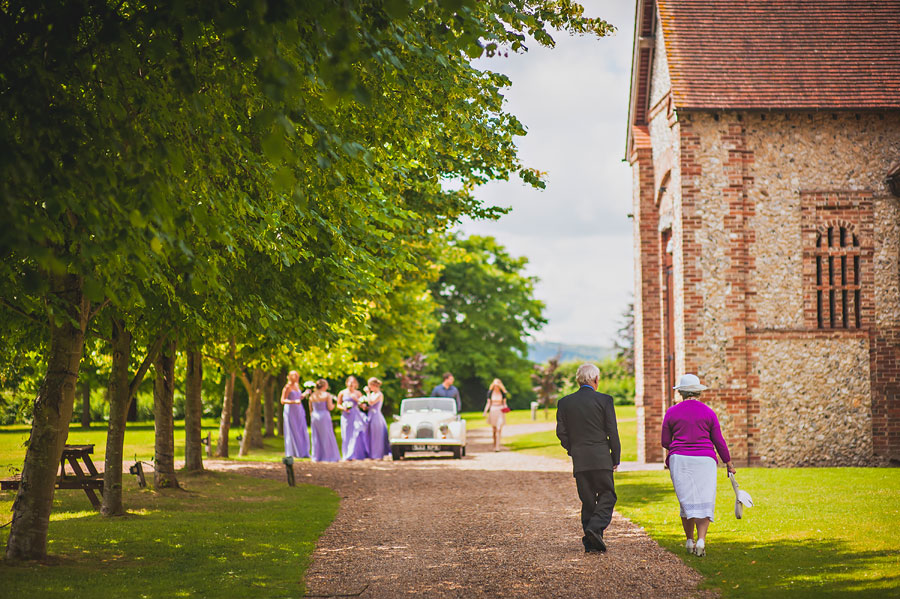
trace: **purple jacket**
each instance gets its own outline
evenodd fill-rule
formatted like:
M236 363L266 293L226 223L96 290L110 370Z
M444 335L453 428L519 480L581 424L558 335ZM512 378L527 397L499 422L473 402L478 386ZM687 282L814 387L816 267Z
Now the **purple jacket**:
M668 455L674 454L693 456L707 456L716 460L716 451L724 462L728 462L731 458L727 445L722 435L718 418L712 409L698 400L688 399L668 409L663 420L662 431L662 446L669 450Z

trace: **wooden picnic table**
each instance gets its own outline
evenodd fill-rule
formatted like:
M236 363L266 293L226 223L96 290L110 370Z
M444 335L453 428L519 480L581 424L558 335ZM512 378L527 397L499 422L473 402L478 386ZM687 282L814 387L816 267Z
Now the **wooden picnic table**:
M82 489L85 493L95 509L100 509L101 502L95 491L103 492L103 477L97 470L89 455L93 453L94 447L93 443L86 445L65 445L60 460L60 471L56 481L56 489ZM17 490L21 482L21 475L0 480L0 490ZM67 462L74 474L67 474L66 469Z

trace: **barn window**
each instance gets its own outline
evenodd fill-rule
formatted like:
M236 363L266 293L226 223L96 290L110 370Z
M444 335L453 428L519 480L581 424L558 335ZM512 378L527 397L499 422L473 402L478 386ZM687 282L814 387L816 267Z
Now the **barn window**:
M818 329L860 328L862 320L861 313L861 255L859 239L854 229L846 223L830 223L819 228L816 235L815 261L816 315Z

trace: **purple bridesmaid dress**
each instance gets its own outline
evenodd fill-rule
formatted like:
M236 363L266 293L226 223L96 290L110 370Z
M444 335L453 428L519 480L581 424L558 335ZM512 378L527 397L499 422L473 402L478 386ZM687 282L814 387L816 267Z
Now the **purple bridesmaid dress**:
M305 413L302 403L295 404L284 404L284 425L285 455L297 458L309 458L310 442ZM293 390L288 393L287 399L298 400L302 397L299 391Z
M354 405L342 414L341 421L343 460L358 460L368 458L369 450L367 426L368 422L366 414L358 408L358 401L353 396L345 396L342 401L351 403Z
M311 450L312 462L336 462L340 460L340 455L335 436L330 412L327 407L327 401L312 401L311 418L312 446Z
M371 402L368 410L368 427L369 457L373 459L379 460L390 454L390 447L387 423L381 411L383 404L383 395L380 395L381 399L373 404Z

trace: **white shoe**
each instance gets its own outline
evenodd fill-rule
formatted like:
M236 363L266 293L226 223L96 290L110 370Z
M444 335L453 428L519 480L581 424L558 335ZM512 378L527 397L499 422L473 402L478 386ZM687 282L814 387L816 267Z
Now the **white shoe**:
M705 540L698 540L694 546L694 552L693 550L694 555L698 557L702 557L706 555L705 546Z
M685 544L685 548L689 554L693 554L694 550L694 543L693 539L688 539Z

